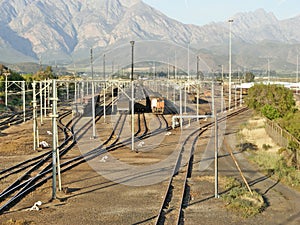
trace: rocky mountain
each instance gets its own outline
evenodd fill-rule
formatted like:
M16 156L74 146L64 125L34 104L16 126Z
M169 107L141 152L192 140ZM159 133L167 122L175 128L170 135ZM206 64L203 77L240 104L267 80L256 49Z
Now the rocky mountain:
M199 26L188 24L184 24L169 18L157 10L139 0L10 0L0 0L0 61L9 63L29 61L40 61L50 64L58 63L88 65L91 47L98 55L98 59L105 52L114 56L115 61L128 57L129 40L146 43L138 51L141 55L145 53L170 58L177 54L178 62L182 59L187 47L196 55L201 55L210 68L214 68L220 64L227 65L228 54L229 22L210 23L204 26ZM273 63L278 67L293 67L295 63L295 56L300 45L300 32L299 28L300 16L280 21L273 14L259 9L253 12L240 13L233 16L232 31L232 44L233 62L235 66L261 68L265 66L266 62L263 58L273 58ZM182 53L180 49L185 49ZM148 57L150 62L152 57Z

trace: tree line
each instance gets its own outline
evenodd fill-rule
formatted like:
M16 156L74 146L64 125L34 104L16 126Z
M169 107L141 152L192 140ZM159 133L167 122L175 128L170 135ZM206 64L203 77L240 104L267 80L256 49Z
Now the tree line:
M7 81L25 81L27 85L28 89L30 87L32 82L34 81L38 81L55 78L53 71L51 66L47 66L44 70L43 68L39 69L36 73L32 74L21 74L10 69L3 65L0 65L0 81L3 81L1 82L0 83L0 92L4 92L5 88L5 81L7 75ZM17 87L12 86L8 89L11 90L15 90L13 89Z

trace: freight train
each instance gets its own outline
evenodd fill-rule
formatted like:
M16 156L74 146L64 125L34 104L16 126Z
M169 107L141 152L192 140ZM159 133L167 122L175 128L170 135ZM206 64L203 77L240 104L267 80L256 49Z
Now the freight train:
M146 99L143 99L135 102L134 107L134 112L146 113L150 113L151 112L154 114L163 114L164 112L165 105L164 98L160 97L146 97ZM131 108L131 103L127 97L124 96L120 98L117 103L117 110L120 111L126 111L130 112Z
M155 97L151 98L151 109L152 113L157 114L163 114L164 112L165 105L164 98L160 97Z

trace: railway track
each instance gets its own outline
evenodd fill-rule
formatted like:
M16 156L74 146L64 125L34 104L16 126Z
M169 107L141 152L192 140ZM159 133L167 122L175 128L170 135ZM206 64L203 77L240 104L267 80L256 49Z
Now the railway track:
M10 113L3 116L2 117L0 123L0 131L1 131L13 125L22 124L20 123L24 122L23 112L18 112L14 113ZM32 111L30 110L26 110L25 115L25 120L28 120L32 118Z
M52 173L52 164L50 161L52 154L51 150L41 155L28 160L6 169L0 172L1 175L0 180L13 174L18 173L27 169L20 177L0 193L0 199L3 204L0 207L0 214L14 205L29 193L47 181L52 178L51 171ZM86 153L80 155L66 160L62 160L61 167L61 171L62 173L71 169L80 164L107 152L114 150L124 145L124 143L118 143L120 135L123 130L127 115L125 114L120 114L116 124L108 138L103 143L99 143L99 146ZM83 125L79 131L74 133L73 129L74 125L81 119L79 118L75 121L69 121L65 126L62 122L63 118L67 116L71 112L67 112L58 119L60 129L64 131L65 139L59 146L61 157L74 146L77 140L81 138L91 127L91 119ZM145 136L148 130L146 123L145 115L142 113L142 119L140 118L138 123L141 128L136 134L136 136L141 137ZM100 119L104 112L100 112L97 116L96 122ZM9 199L4 203L3 203L4 199ZM144 132L140 132L142 128ZM10 196L14 194L14 196Z
M25 121L31 120L33 117L32 107L25 110L25 119L24 118L24 112L22 111L6 113L3 113L0 117L0 131L4 130L13 125L17 125L23 123ZM71 102L70 100L69 102L59 103L59 106L69 106ZM39 107L41 106L37 105L37 109L41 108ZM41 113L40 111L39 113Z
M26 169L35 164L40 160L50 154L51 154L52 149L51 151L48 151L40 155L29 159L13 166L0 171L0 180L1 180L13 174L19 173L20 172ZM69 124L72 123L72 119L63 129L61 123L61 122L64 117L68 116L68 115L72 112L68 111L59 116L58 121L59 119L59 128L64 131L65 137L66 137L65 140L67 140L67 137L69 136L66 131L71 129L67 128L71 125Z
M0 199L2 202L9 197L15 193L17 193L9 201L0 206L2 210L8 207L26 193L27 193L31 185L35 183L40 177L42 175L51 168L51 164L52 150L49 151L25 161L22 162L14 166L1 171L0 174L1 175L0 180L5 178L13 174L17 174L23 172L19 177L0 193ZM65 140L60 144L58 148L61 149L59 154L63 155L70 149L74 142L71 135L67 133L72 133L69 127L72 122L72 120L64 126ZM60 115L59 121L70 114L70 110Z
M186 194L187 179L191 172L193 148L195 141L209 126L213 126L213 123L201 126L202 128L192 133L183 144L174 167L173 175L169 182L169 187L165 194L165 198L157 217L156 224L168 223L173 224L179 224L182 219L182 208L185 202ZM0 193L0 200L8 199L8 201L4 204L0 205L0 214L7 210L19 201L30 192L34 190L51 178L52 167L51 162L46 163L52 157L50 152L37 157L36 159L31 159L27 162L23 162L5 171L0 171L0 180L10 175L24 170L29 169L10 186ZM72 158L63 160L61 164L61 171L62 173L71 169L78 165L101 155L109 151L112 151L126 144L130 143L130 138L120 143L119 138L123 130L126 119L126 114L120 114L113 130L106 140L90 151ZM74 132L74 126L78 121L68 121L65 125L63 122L64 116L59 119L59 127L64 133L65 139L59 147L61 156L67 152L76 144L76 140L80 139L91 127L91 120L87 121L78 132ZM155 115L160 124L156 129L149 132L146 117L143 112L138 115L138 128L134 136L143 139L153 136L170 129L167 121L163 115ZM190 159L188 164L182 166L182 157ZM99 112L96 121L99 121L104 112ZM173 187L181 187L176 189L176 195ZM13 193L17 193L13 197L9 198ZM174 198L170 198L170 192ZM176 200L174 196L178 196ZM33 176L33 173L38 175Z
M189 195L189 191L187 183L189 178L192 174L193 154L196 142L200 135L201 135L208 129L214 126L214 122L210 122L202 126L198 129L194 131L187 137L183 143L179 152L175 164L174 162L173 174L168 181L167 188L164 194L162 202L156 218L154 223L158 225L165 224L183 224L184 220L183 213L183 208L188 205ZM219 118L217 122L221 122L231 117L233 117L247 110L247 108L242 108L230 113L224 117ZM183 158L188 158L188 163L181 164Z

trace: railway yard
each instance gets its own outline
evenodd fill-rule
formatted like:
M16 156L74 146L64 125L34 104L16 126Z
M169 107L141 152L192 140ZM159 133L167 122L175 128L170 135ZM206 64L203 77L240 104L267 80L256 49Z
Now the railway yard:
M300 224L300 193L274 180L248 161L246 151L239 151L236 147L239 143L237 136L242 124L247 122L252 116L252 111L242 106L241 92L232 97L232 110L225 111L228 100L219 89L207 86L205 91L198 91L198 84L189 86L181 85L169 89L169 83L156 86L150 81L139 81L135 87L135 107L130 108L131 83L107 83L105 87L107 92L99 91L100 95L95 97L96 101L95 118L92 118L92 101L81 98L81 102L87 101L82 108L78 107L78 102L69 102L62 99L58 107L58 135L57 140L61 178L61 190L55 190L55 199L53 199L53 188L52 148L40 148L33 152L32 131L34 124L32 119L7 125L3 122L12 120L4 117L0 135L0 153L1 157L0 176L0 224L7 224ZM226 185L228 179L234 178L243 181L231 155L232 151L250 187L262 195L266 205L263 211L255 216L246 218L228 209L221 196L229 191ZM45 116L42 124L38 122L39 142L44 141L52 146L52 117ZM218 189L216 194L215 172L216 164L216 146L218 146ZM35 203L39 210L31 210ZM214 125L218 120L218 130ZM60 187L58 178L56 186ZM27 112L27 116L35 115ZM218 116L214 117L216 110Z

